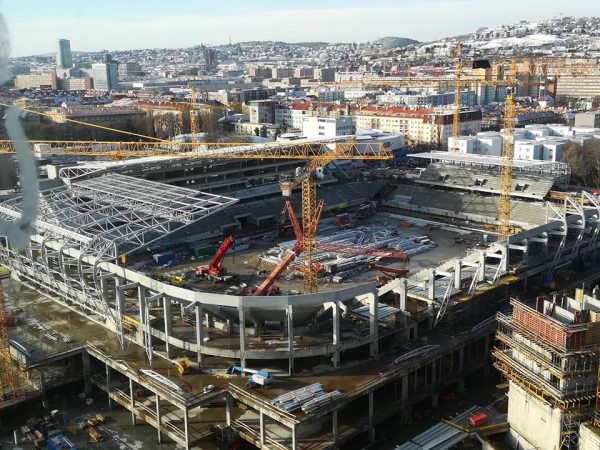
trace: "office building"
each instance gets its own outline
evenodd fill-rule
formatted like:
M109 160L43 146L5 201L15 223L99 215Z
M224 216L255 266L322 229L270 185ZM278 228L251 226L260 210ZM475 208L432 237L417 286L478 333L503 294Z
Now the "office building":
M57 76L55 71L48 73L19 75L15 76L14 83L15 87L19 89L57 89Z
M70 41L66 39L58 39L58 46L56 58L56 64L57 68L61 68L66 69L71 68L73 65L72 55L70 45Z
M108 55L105 62L92 64L92 75L94 82L94 89L101 91L106 91L117 90L119 87L118 72L118 63L110 58L110 55Z

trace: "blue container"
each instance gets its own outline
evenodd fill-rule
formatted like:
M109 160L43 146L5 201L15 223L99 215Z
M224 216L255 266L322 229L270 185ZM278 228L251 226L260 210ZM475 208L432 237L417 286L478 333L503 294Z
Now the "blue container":
M172 261L176 260L175 253L173 252L166 252L162 253L158 253L153 255L153 259L156 265L164 265Z

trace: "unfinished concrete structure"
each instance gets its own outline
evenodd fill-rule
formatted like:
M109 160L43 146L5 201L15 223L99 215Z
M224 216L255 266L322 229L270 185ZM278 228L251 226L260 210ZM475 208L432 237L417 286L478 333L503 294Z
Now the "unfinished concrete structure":
M580 424L590 419L596 402L596 391L598 367L598 345L600 341L600 322L597 318L600 311L600 301L579 291L577 300L566 297L538 300L533 307L516 300L511 301L513 308L512 315L498 314L498 346L493 352L496 367L506 376L510 383L508 395L508 420L511 428L508 439L512 448L543 448L578 449Z
M583 257L591 262L598 246L600 205L585 193L580 199L566 198L562 206L546 205L548 221L499 242L381 286L369 283L316 294L261 297L195 291L159 281L136 269L136 251L219 214L237 199L115 174L96 177L88 173L85 178L42 194L43 208L27 251L15 252L5 240L0 250L15 279L50 297L43 314L58 318L68 311L81 317L87 333L78 337L68 357L81 355L80 370L84 378L107 392L111 400L132 411L132 420L144 420L159 430L159 439L166 436L189 448L213 433L210 424L220 424L220 439L225 441L234 433L263 448L333 448L366 431L374 443L377 424L397 414L405 418L414 403L428 399L435 406L439 390L453 384L462 389L466 376L487 366L495 324L494 312L469 306L483 304L490 293L516 282L532 282ZM310 413L286 413L269 402L278 395L319 380L328 391L340 388L343 379L342 397ZM223 360L245 367L270 368L276 379L273 390L261 392L246 391L243 379L224 376ZM196 360L205 371L179 377L173 361L184 354ZM20 216L20 198L0 204L1 217L11 221ZM458 321L465 332L442 336L429 330ZM265 329L277 322L281 334L275 339L263 339ZM399 343L409 347L392 358L384 354ZM23 313L35 318L41 313L23 301ZM24 354L16 334L12 352ZM369 361L355 369L346 367L356 360ZM321 375L306 370L323 366ZM430 339L423 345L419 337ZM109 336L105 342L96 336Z

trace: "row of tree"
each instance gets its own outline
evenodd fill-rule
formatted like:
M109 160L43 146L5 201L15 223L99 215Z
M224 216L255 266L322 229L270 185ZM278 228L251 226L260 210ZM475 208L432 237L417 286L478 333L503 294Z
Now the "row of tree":
M593 139L581 145L577 143L572 143L567 146L563 159L563 161L568 163L571 167L573 181L579 182L582 186L600 188L600 140Z

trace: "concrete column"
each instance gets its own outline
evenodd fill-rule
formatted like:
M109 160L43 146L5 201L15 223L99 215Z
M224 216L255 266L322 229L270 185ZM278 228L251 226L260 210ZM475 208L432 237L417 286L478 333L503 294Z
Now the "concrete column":
M482 252L479 260L480 264L480 269L478 275L478 282L483 282L485 279L485 269L486 265L485 261L486 257L486 253Z
M201 305L197 303L195 315L196 329L197 354L197 361L199 365L202 365L204 361L203 355L201 349L203 342L204 338L202 318L203 316L203 310Z
M459 289L461 288L462 280L462 260L459 259L455 261L454 268L454 287L455 289Z
M89 355L85 349L84 349L82 353L82 364L84 383L84 390L86 394L90 395L92 391L91 377L91 373L90 360Z
M144 322L146 303L146 289L142 286L138 286L137 290L138 292L138 300L139 322L144 326ZM136 336L139 344L144 346L144 330L140 329Z
M157 393L156 396L156 415L158 427L158 436L157 434L159 444L162 444L162 438L160 429L161 427L161 420L160 401L160 397Z
M134 411L135 409L135 400L133 383L133 379L129 377L130 402L131 408L131 413L132 425L136 425L136 416Z
M107 364L105 364L106 374L106 383L108 399L108 404L109 408L112 408L112 400L110 395L111 389L111 387L110 366Z
M435 300L435 275L436 273L434 269L430 269L429 271L428 282L428 299L433 300Z
M435 386L436 382L437 368L437 360L433 360L431 363L431 382L432 386Z
M464 378L460 378L458 381L458 391L460 392L464 392L466 389L465 380Z
M338 439L338 412L339 411L336 410L332 411L332 431L333 443L336 444Z
M374 444L375 440L375 431L373 423L374 421L374 410L373 395L373 391L370 391L368 395L368 420L369 442Z
M264 414L262 410L259 413L260 433L260 442L261 446L265 444L265 427Z
M115 297L117 317L118 322L117 329L122 328L123 319L124 303L124 291L120 288L124 284L124 280L120 277L115 277Z
M431 399L431 404L432 408L438 408L438 395L437 393L433 393Z
M186 406L183 410L184 424L185 442L185 446L186 450L190 450L190 446L189 425L189 412L187 407Z
M406 278L402 278L399 280L400 284L400 294L399 292L400 299L400 303L399 307L402 311L406 311L407 309L407 291L408 289L407 284L407 280Z
M296 450L298 449L297 444L297 440L296 427L294 424L291 428L292 440L292 444L291 448L292 450Z
M172 333L172 324L171 305L171 301L168 296L164 296L163 299L164 328L165 337L166 353L168 358L172 357L171 356L170 351L170 347L169 338Z
M402 380L401 391L401 396L402 402L405 406L408 400L408 384L409 382L408 375L404 375L401 379Z
M243 305L240 304L238 307L239 313L239 334L240 356L240 365L245 368L245 357L244 355L246 346L245 345L246 330L245 317L245 313Z
M341 340L340 339L340 317L341 313L339 305L336 301L332 308L333 323L333 327L332 331L333 339L334 352L333 357L333 364L334 368L338 368L339 364L340 357L340 353L339 348Z
M287 317L288 339L289 365L289 376L293 375L294 369L294 338L293 315L293 306L288 304L287 311Z
M214 318L208 313L205 314L206 323L208 328L214 328Z
M462 373L464 369L464 347L461 347L459 351L459 372Z
M369 294L371 298L369 306L370 318L370 336L371 340L370 345L370 355L375 357L378 353L378 296L376 292Z
M226 393L225 395L226 409L226 422L228 426L231 426L232 422L233 404L233 399L230 395Z

